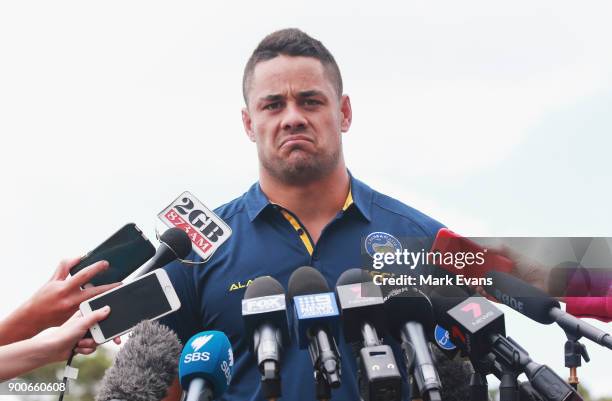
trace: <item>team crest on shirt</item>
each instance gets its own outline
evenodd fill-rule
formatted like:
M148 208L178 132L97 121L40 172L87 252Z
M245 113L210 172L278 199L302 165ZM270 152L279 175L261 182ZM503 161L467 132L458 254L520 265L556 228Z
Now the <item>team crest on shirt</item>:
M390 234L383 232L371 232L366 238L364 242L365 248L367 253L372 257L376 253L394 253L397 251L402 252L403 248L399 240Z

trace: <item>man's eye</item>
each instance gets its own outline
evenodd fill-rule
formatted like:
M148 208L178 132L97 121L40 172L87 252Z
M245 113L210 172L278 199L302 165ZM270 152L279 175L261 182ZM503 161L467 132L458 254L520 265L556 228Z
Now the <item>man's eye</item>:
M281 102L272 102L274 103L270 103L264 106L263 109L268 110L273 110L277 109L281 107Z
M305 105L310 106L320 105L321 103L320 101L313 99L306 99L304 102Z

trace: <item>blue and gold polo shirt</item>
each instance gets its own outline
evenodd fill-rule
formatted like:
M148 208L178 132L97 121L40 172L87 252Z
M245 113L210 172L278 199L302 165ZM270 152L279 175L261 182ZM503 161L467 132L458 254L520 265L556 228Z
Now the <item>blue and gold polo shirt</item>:
M259 276L270 275L277 279L286 289L290 275L298 267L309 265L320 271L332 289L341 273L350 268L363 267L364 259L372 245L391 248L402 238L428 238L431 243L419 245L428 250L442 224L396 200L377 192L351 176L350 191L344 206L323 230L317 244L313 243L307 231L292 212L270 202L257 182L242 196L216 209L216 213L231 227L233 234L205 264L192 266L174 263L165 267L183 305L178 311L163 318L162 322L174 330L184 344L192 335L204 330L219 330L225 332L232 344L235 362L231 384L222 399L240 401L263 401L260 392L260 376L256 364L256 358L249 352L249 339L245 336L241 313L241 303L246 288L251 281ZM291 344L282 351L281 372L283 400L300 401L315 401L315 389L312 364L307 351L298 349L296 342L291 338ZM332 392L332 398L339 400L359 400L357 365L349 344L340 335L338 344L342 359L342 386ZM404 385L405 399L409 399L409 388ZM400 354L396 352L396 359L403 370ZM385 338L398 351L397 345Z

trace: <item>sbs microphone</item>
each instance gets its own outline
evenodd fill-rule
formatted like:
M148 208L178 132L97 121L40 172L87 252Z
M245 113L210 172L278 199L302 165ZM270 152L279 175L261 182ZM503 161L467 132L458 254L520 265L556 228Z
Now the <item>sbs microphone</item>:
M278 399L281 395L280 360L283 341L287 341L289 337L286 310L286 304L284 288L278 281L269 276L257 277L247 288L242 303L242 315L247 337L249 338L251 350L257 359L257 364L261 374L262 392L263 397L267 399Z
M101 388L96 397L96 401L122 400L127 401L158 401L165 397L168 388L176 377L181 346L176 334L166 327L156 322L145 320L138 324L132 332L129 339L116 356L113 365L106 371L101 383Z
M205 331L192 336L184 347L179 359L179 378L182 388L187 391L187 401L211 401L218 398L225 392L231 381L234 361L230 341L224 333L219 331Z
M384 401L401 400L401 376L391 347L382 343L377 331L384 331L385 324L384 319L385 313L383 296L380 287L374 284L370 275L367 271L355 268L344 271L337 281L336 292L342 312L342 318L344 337L348 343L361 343L362 347L358 355L359 367L359 383L361 395L364 401Z
M341 383L341 368L340 357L335 338L337 337L339 314L334 293L330 289L324 277L314 268L307 266L303 266L294 271L291 275L288 284L288 295L293 305L293 322L299 349L308 348L312 360L317 388L317 398L322 399L329 399L330 388L338 388Z
M584 337L602 346L612 349L612 336L588 323L561 310L559 302L549 296L539 289L528 284L523 281L508 274L500 272L489 272L486 277L491 278L492 284L485 287L486 292L498 300L522 314L542 324L550 324L555 322L567 333L577 338Z
M146 264L139 268L136 275L139 277L148 273L149 272L162 267L178 259L184 259L188 256L192 249L192 243L186 232L176 227L166 230L160 237L160 244L155 254Z

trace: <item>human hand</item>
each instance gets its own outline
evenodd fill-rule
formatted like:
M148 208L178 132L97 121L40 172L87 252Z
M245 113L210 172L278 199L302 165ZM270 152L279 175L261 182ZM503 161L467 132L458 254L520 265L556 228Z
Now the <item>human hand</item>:
M79 310L69 319L59 327L50 329L43 332L32 338L33 341L44 346L40 348L45 352L44 358L48 363L53 362L67 360L72 352L78 353L86 355L94 352L97 346L92 338L83 338L88 329L108 316L110 312L110 307L106 306L83 316Z
M73 276L68 278L70 269L79 262L81 258L74 258L69 260L62 261L49 281L42 286L26 303L26 309L30 312L28 318L32 319L38 331L64 323L77 311L81 302L121 285L121 283L115 283L87 288L81 291L81 286L87 284L97 274L107 269L110 265L105 261L99 261L83 269Z
M535 260L524 255L507 245L503 244L493 247L489 247L489 252L494 252L511 260L514 264L513 268L510 274L543 291L548 293L548 278L550 270L547 266Z

